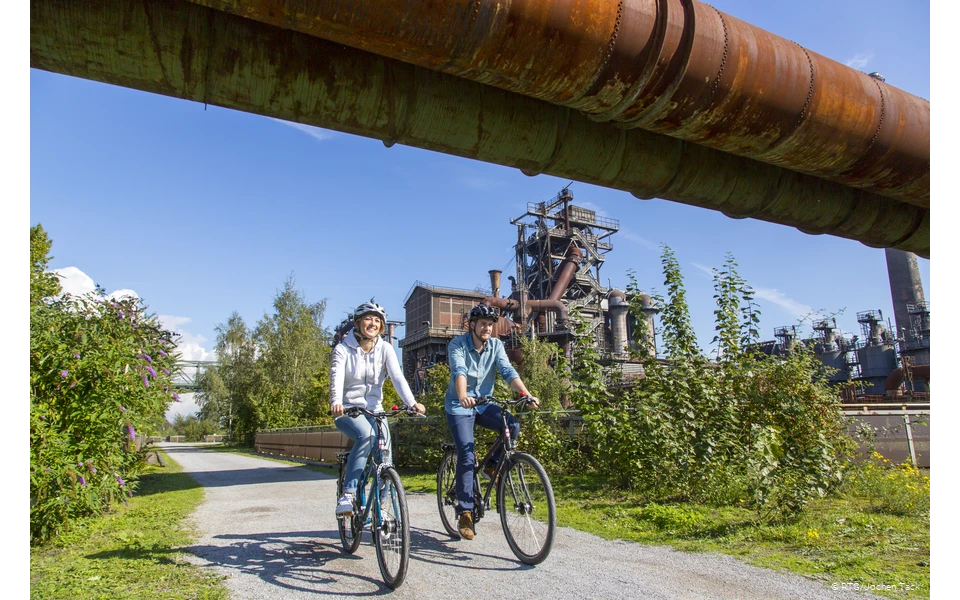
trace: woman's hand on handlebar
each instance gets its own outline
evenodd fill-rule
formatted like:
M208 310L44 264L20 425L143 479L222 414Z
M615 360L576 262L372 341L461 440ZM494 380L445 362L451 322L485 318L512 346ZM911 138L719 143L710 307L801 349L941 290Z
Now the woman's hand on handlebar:
M535 408L539 408L539 399L529 394L526 394L521 397L529 407Z
M415 403L412 408L414 408L418 414L423 415L424 415L426 410L424 405L420 403Z
M460 403L463 408L471 408L475 406L477 402L475 398L469 397L465 397L460 399Z
M344 414L344 408L342 403L331 404L330 414L336 419Z

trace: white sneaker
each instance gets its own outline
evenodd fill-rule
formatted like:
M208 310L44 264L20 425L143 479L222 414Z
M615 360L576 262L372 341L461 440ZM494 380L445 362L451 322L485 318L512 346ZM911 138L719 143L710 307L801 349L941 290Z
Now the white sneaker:
M346 493L337 501L336 514L338 516L351 516L354 511L354 494Z

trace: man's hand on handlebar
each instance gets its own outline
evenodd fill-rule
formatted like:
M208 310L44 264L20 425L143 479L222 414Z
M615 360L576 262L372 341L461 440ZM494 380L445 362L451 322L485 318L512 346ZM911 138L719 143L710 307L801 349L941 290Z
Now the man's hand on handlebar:
M525 394L520 397L524 400L527 406L534 408L539 408L539 399L529 394Z
M476 404L476 399L471 397L465 397L460 399L460 403L463 408L473 408Z

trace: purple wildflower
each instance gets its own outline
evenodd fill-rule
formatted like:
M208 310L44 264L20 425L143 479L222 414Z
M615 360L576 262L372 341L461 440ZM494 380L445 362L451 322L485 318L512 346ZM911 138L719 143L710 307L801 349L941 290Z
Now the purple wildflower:
M74 354L75 358L79 359L81 358L80 354Z
M60 375L61 375L62 378L64 378L68 377L68 372L67 370L63 370Z
M135 431L132 425L128 424L127 426L130 440L134 440L135 438Z
M167 353L161 349L157 351L160 355L164 357L168 357Z
M127 500L125 499L123 499L123 501L125 505L125 506L129 507L129 504Z
M71 383L68 389L72 389L76 384L76 382L71 382Z
M178 394L174 393L173 396L174 401L179 402L181 402L180 398L179 398Z
M45 416L44 415L40 415L39 418L43 420L45 420Z
M91 467L89 467L92 473L95 474L97 473L97 469L92 465L89 466Z
M82 462L78 462L77 465L77 467L82 467L84 463Z
M84 477L82 475L78 476L78 477L80 481L81 485L86 485L86 481Z
M169 370L165 368L161 368L161 369L166 375L170 375L170 371Z
M125 484L124 480L118 475L115 476L121 488L122 487L125 485Z
M139 356L143 358L149 363L152 363L152 358L148 355L144 353Z
M152 367L148 366L146 367L148 371L153 378L156 378L156 372Z
M143 384L144 382L145 387L149 388L149 383L146 376L144 375L142 378Z
M124 318L124 312L122 310L118 310L119 316L120 318Z
M50 472L52 468L48 467L46 469L45 467L45 472Z
M127 493L128 497L132 497L132 491L128 490Z

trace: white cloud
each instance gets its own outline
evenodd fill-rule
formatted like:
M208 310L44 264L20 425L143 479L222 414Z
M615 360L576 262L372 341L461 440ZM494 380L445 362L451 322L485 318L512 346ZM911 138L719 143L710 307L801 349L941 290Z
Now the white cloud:
M628 230L621 228L616 234L624 239L641 245L652 251L659 252L660 248L658 244L642 236L635 234Z
M130 297L136 299L140 298L138 294L134 290L128 289L121 289L110 293L107 298L118 300L124 297Z
M875 54L872 52L862 52L857 54L852 58L848 59L845 64L850 67L860 70L864 70L873 58Z
M689 263L704 273L712 280L713 278L713 268L705 266L695 262Z
M64 293L72 295L78 296L95 291L95 281L79 269L71 266L60 269L56 269L49 271L59 276L61 287Z
M215 360L215 353L206 349L204 345L207 340L204 336L191 333L183 327L192 321L189 317L166 315L158 315L158 320L164 328L169 329L179 334L177 341L177 350L181 353L181 361L210 361Z
M271 119L275 121L299 130L319 141L325 141L335 137L335 133L331 131L316 127L300 123L292 122L279 119Z
M768 288L754 288L755 296L761 299L767 300L779 306L789 313L798 318L802 318L807 316L814 311L812 307L787 297L781 292L776 289Z

